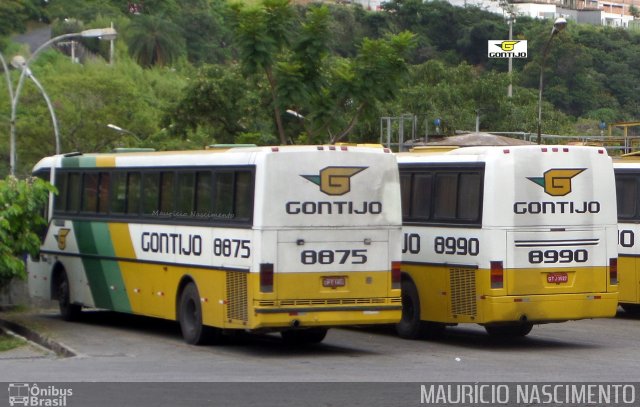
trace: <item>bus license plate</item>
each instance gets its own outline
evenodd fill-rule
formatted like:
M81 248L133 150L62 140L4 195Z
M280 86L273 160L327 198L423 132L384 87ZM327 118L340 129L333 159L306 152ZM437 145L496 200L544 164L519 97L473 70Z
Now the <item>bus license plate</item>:
M547 274L547 282L550 283L555 283L557 284L564 283L568 282L568 274L564 272L560 272L558 273L551 273Z
M346 284L346 277L342 276L332 276L328 277L323 277L322 282L323 287L326 288L331 288L344 287Z

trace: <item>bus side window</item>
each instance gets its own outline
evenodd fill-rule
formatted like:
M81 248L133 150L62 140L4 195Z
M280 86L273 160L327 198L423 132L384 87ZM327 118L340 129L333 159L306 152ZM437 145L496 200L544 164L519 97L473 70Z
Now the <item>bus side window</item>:
M142 207L144 215L152 215L157 213L159 206L159 187L160 173L144 173L142 180Z
M82 212L96 212L98 200L98 186L99 174L97 173L88 172L84 174L83 178L82 195Z
M72 213L76 213L80 210L81 194L81 174L78 172L74 172L69 174L68 179L67 188L68 190L66 211Z
M110 212L116 214L124 214L126 209L126 194L127 190L126 185L127 174L124 172L114 172L111 177L112 179L112 187L110 199Z
M619 219L631 219L636 217L638 200L637 185L637 181L635 177L620 175L616 176L617 207Z
M456 217L458 184L458 173L437 173L435 181L434 220L454 220Z
M195 198L196 202L195 209L198 216L208 218L213 214L212 187L212 173L208 171L198 171L196 174L196 196Z
M106 214L109 208L109 200L110 178L110 173L106 172L100 172L99 182L98 187L98 207L97 209L99 213Z
M459 178L458 201L458 219L470 221L474 221L479 220L481 203L481 184L482 180L480 174L476 173L461 173Z
M64 212L67 206L68 186L68 174L63 172L64 173L56 173L55 185L59 193L54 197L54 212Z
M215 178L214 210L214 213L218 215L232 220L234 216L233 207L233 200L234 196L233 191L233 178L234 174L231 172L217 172Z
M127 207L126 212L128 214L132 214L136 215L140 213L141 193L141 174L137 172L127 173L127 186L126 203Z
M176 211L190 216L194 210L195 184L195 172L181 172L177 174L177 178Z
M411 207L411 217L416 220L428 220L430 217L432 197L431 195L432 185L432 174L416 173L414 176Z
M405 220L409 218L410 211L411 193L411 173L401 173L400 177L401 193L401 198L402 216Z
M252 173L248 171L237 171L235 178L235 197L234 201L235 205L235 219L244 220L248 220L251 218L253 206L253 193Z
M174 172L161 172L160 202L160 211L170 216L174 209L174 201L175 195L174 184Z

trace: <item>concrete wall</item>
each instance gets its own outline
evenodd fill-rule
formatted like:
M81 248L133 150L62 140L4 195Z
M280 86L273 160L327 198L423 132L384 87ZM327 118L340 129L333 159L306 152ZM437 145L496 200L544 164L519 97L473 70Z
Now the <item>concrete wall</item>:
M19 305L24 306L30 305L30 301L29 297L27 284L26 280L22 280L14 279L10 284L0 289L0 307L4 307L15 306Z

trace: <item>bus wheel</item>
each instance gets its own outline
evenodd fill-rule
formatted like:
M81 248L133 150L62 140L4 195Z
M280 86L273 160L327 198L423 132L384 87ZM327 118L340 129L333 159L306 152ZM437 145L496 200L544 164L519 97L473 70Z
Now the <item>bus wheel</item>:
M195 283L189 283L184 288L180 297L178 310L179 313L178 318L184 340L189 344L194 345L201 345L217 341L221 336L221 331L216 328L204 326L202 322L202 311L200 297Z
M81 305L71 303L70 296L70 286L66 272L62 271L59 276L57 283L57 296L58 300L60 313L64 321L74 321L79 319L81 311Z
M288 330L280 332L284 342L290 345L300 345L315 344L319 343L323 341L327 334L328 330L327 328L310 328L306 329Z
M531 332L533 325L532 323L525 323L521 324L505 325L489 325L485 326L485 329L489 335L497 337L523 337L527 335Z
M418 292L413 282L404 279L401 286L402 294L402 316L400 322L396 324L396 330L399 336L406 339L418 339L422 337L423 333L423 325L420 319L420 304Z

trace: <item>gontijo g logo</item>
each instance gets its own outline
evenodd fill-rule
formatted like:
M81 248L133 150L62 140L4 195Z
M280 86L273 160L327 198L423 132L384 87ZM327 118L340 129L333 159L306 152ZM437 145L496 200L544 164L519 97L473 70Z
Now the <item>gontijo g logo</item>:
M327 195L338 196L346 194L350 191L351 182L351 177L369 167L326 167L320 171L319 175L300 175L304 178L314 183L319 186L321 191Z
M573 178L584 171L586 169L552 169L545 172L543 177L528 177L529 180L543 187L545 192L549 195L554 196L564 196L568 194L572 191L571 182Z
M527 58L527 40L488 40L488 58Z

